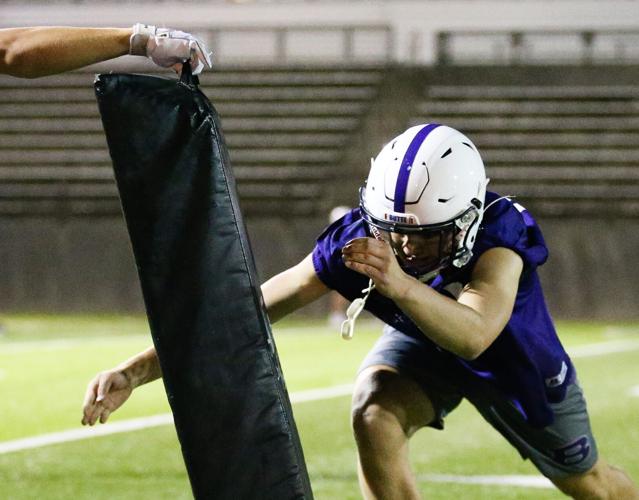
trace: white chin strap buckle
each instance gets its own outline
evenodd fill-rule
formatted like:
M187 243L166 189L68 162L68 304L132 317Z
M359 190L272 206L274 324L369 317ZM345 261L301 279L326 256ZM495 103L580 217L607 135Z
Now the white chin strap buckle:
M363 297L355 299L349 306L346 312L347 319L342 322L341 329L341 335L344 340L349 340L353 337L355 321L361 313L370 294L375 287L372 279L370 279L368 288L361 291L366 294Z

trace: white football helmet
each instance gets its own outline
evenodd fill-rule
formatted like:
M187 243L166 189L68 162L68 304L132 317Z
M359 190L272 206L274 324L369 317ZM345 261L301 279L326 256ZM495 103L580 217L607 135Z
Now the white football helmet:
M462 267L470 260L475 239L482 219L487 180L482 160L474 144L464 135L453 128L433 123L411 127L388 143L372 162L369 176L365 186L360 189L360 206L363 217L368 223L373 235L390 243L403 270L422 279L429 279L448 266Z

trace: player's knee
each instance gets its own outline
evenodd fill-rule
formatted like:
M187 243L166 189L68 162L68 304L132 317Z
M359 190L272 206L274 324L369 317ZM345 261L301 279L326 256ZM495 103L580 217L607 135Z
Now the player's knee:
M356 436L364 437L377 435L389 426L400 425L405 432L407 426L401 410L393 401L393 388L392 379L398 377L395 373L383 370L379 370L371 373L359 381L354 392L351 415L352 419L352 426Z

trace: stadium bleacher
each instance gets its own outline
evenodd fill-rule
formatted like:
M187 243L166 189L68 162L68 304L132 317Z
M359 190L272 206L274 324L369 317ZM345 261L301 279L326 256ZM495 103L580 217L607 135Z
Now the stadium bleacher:
M639 140L639 90L622 79L617 83L589 82L586 77L563 81L556 76L543 83L537 83L549 70L520 83L506 78L494 81L480 77L490 69L474 70L475 79L466 83L453 72L447 77L436 69L415 68L403 70L423 91L411 109L407 125L435 121L455 126L471 136L482 152L492 181L491 187L503 194L512 194L541 216L639 216ZM400 103L408 98L400 91L395 95L382 85L394 67L289 67L274 68L226 67L202 76L202 89L216 105L221 116L245 214L250 217L277 215L321 217L329 210L336 179L344 179L344 158L361 157L361 142L350 140L382 97ZM120 212L110 161L92 89L93 74L80 72L34 80L0 78L0 216L115 216ZM351 171L348 190L354 192L365 171Z
M245 214L261 216L284 213L295 216L317 214L323 207L324 195L348 138L373 100L382 72L377 69L224 69L202 76L202 90L211 98L220 113ZM22 80L6 77L0 78L0 215L29 216L109 216L119 214L119 201L91 83L93 76L88 73L75 73L34 80Z
M491 180L491 187L503 194L513 194L534 209L535 213L547 216L604 215L639 216L639 142L636 135L639 130L639 90L633 85L569 85L436 85L426 87L412 123L434 120L462 129L473 139L482 153Z

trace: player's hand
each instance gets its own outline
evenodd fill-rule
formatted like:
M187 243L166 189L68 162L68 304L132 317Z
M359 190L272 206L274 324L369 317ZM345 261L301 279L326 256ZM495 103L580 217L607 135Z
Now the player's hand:
M130 40L130 54L135 55L147 56L156 64L162 67L174 67L190 60L193 75L197 75L205 68L212 68L211 55L203 41L189 33L137 23L133 27L133 33Z
M128 378L119 370L109 370L98 374L88 385L84 399L82 425L94 425L98 420L102 423L106 422L112 412L119 408L131 395L133 388Z
M377 290L385 296L393 300L398 300L405 296L409 289L417 281L402 270L391 247L387 242L368 237L352 239L342 248L342 257L346 266L351 269L372 279Z

